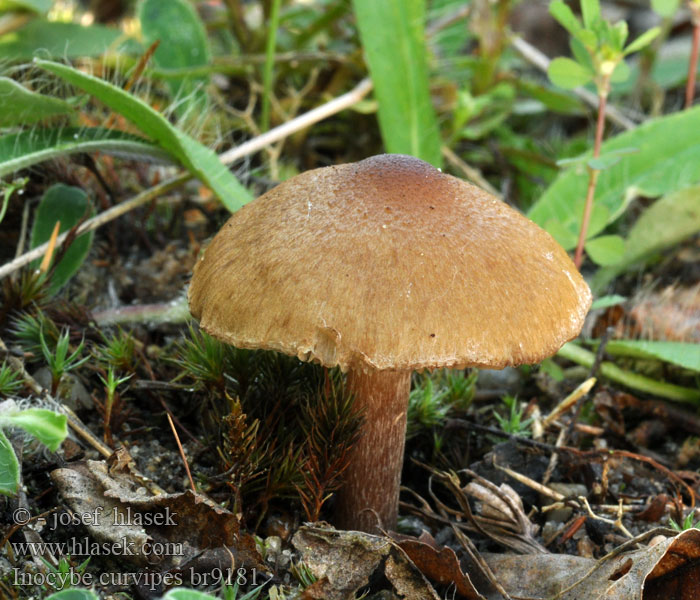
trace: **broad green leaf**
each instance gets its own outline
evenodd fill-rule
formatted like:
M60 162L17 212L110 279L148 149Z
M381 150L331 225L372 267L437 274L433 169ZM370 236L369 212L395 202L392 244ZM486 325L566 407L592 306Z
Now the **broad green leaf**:
M587 235L587 239L592 239L596 234L591 233L592 230L601 231L609 221L609 209L603 205L594 203L590 217ZM581 198L576 200L572 203L573 209L578 215L583 215L585 207L585 198ZM575 231L578 240L579 229L576 229Z
M653 39L657 37L660 32L660 27L655 27L642 34L633 41L624 51L625 55L641 50L653 41Z
M595 158L590 157L590 155L585 154L570 158L562 159L556 161L557 166L562 167L568 167L574 165L586 165L592 169L602 170L615 164L626 155L639 151L635 148L621 148L601 154Z
M605 349L610 355L622 355L640 358L649 358L671 363L684 368L700 372L700 344L668 341L624 340L614 340L608 342Z
M658 200L644 211L630 231L628 236L623 260L625 264L632 264L653 253L677 244L700 231L700 185L672 193Z
M602 152L597 158L589 158L587 161L588 166L593 169L602 170L612 167L626 156L637 152L637 148L620 148L622 149L612 150L603 154Z
M47 597L46 600L99 600L99 598L95 592L89 589L75 588L72 588L66 589L54 593Z
M651 5L653 10L660 15L664 17L670 17L677 11L680 4L680 0L651 0Z
M17 493L19 482L19 463L10 442L2 430L0 428L0 494L9 495L13 495Z
M622 296L618 294L614 294L601 297L594 300L591 306L591 311L606 308L620 304L627 301L627 297Z
M145 0L140 4L139 15L143 35L148 46L160 39L160 43L152 58L160 69L180 69L207 65L212 58L208 40L204 26L192 3L186 0L170 0L166 2L159 0ZM187 114L194 115L206 110L208 101L204 88L209 82L209 76L185 77L167 80L172 96L178 101L177 112L181 117Z
M0 55L3 59L16 61L29 60L35 56L52 57L67 59L91 56L99 56L109 49L118 46L120 41L126 39L120 30L99 25L83 26L74 23L54 22L41 19L33 19L23 27L10 33L0 36Z
M601 18L600 5L599 0L581 0L581 9L584 25L586 28L590 28Z
M630 74L630 68L628 64L623 60L617 63L610 80L614 83L625 81L629 78Z
M590 258L597 264L602 266L606 266L618 263L625 251L625 244L623 238L617 235L604 235L588 240L585 245L585 249Z
M379 105L378 117L386 152L413 155L439 167L442 163L440 135L436 116L431 102L424 37L425 0L353 0L359 31Z
M61 221L59 233L67 232L82 219L92 216L93 211L85 192L79 188L54 183L45 193L37 209L31 235L31 247L34 248L48 241L57 221ZM54 270L50 286L51 293L56 293L79 269L87 255L91 246L94 232L87 232L74 240ZM41 261L35 261L35 267Z
M600 173L595 195L595 206L605 207L609 211L606 223L591 223L589 230L591 236L600 232L606 225L619 217L630 200L637 195L660 196L700 182L700 136L696 135L700 128L700 106L688 110L655 119L651 119L634 130L616 136L603 143L601 153L605 154L623 148L636 147L639 151ZM529 217L540 225L556 220L570 231L577 232L580 227L581 214L573 209L576 199L585 199L588 182L588 171L578 164L565 171L551 184L529 212Z
M656 85L665 90L680 86L687 81L689 56L691 51L691 42L688 38L678 40L672 44L666 44L661 47L655 58L651 71L651 79ZM612 93L616 96L631 94L639 83L639 66L637 60L630 61L631 75L626 81L615 84L612 89ZM696 72L700 77L700 61Z
M591 283L593 289L603 289L617 274L659 252L678 243L700 231L700 185L671 193L658 200L644 211L630 231L626 241L624 254L616 265L601 269L596 273Z
M626 21L619 21L610 28L611 43L613 48L616 53L622 53L626 41L628 36L628 26Z
M564 248L572 248L576 246L578 238L577 234L566 228L561 222L554 219L551 219L543 225L544 229Z
M577 62L569 58L563 57L558 57L551 61L548 70L548 74L549 78L553 84L565 89L574 89L587 83L592 79L594 74L586 68Z
M97 128L79 129L81 128L49 129L40 128L0 137L0 177L41 162L74 153L98 151L136 159L163 162L169 162L173 159L167 152L146 139L119 131Z
M591 55L581 41L575 37L571 37L569 43L575 61L592 73L595 73L595 67Z
M0 77L0 126L8 126L33 123L46 118L61 114L72 113L73 109L68 103L60 99L32 92L17 82L6 77Z
M587 48L594 50L598 47L598 37L596 32L586 28L582 28L576 32L575 37L578 40Z
M66 416L46 409L31 408L22 411L0 414L0 426L5 427L10 426L19 427L34 437L40 442L48 447L52 452L56 451L68 434Z
M582 29L581 23L568 5L561 0L554 0L549 7L549 12L568 32L574 35Z
M40 14L44 14L49 11L53 3L53 0L0 0L0 12L15 10L26 10Z
M34 60L37 65L61 77L72 84L95 96L110 108L131 121L147 135L154 139L158 144L181 162L187 169L198 177L213 190L228 209L233 212L252 199L251 195L222 163L214 152L170 124L168 120L145 103L121 89L105 81L83 73L66 65L48 61Z

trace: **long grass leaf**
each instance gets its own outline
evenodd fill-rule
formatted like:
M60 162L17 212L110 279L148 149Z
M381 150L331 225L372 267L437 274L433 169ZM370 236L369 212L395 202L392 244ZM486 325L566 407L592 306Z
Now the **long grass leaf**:
M63 129L35 129L0 137L0 177L41 162L69 154L98 151L125 157L165 162L173 161L171 155L144 138L117 131L98 128L67 128Z
M36 65L49 71L97 98L114 111L128 119L144 133L155 140L161 147L172 155L186 168L212 189L228 209L233 212L252 199L251 195L222 163L214 152L175 127L164 117L145 103L127 92L103 80L81 72L67 65L43 60L35 60Z
M387 152L409 154L427 161L436 166L441 166L440 138L436 115L431 103L424 36L425 0L354 0L354 6L361 38L379 106L379 123L385 147Z

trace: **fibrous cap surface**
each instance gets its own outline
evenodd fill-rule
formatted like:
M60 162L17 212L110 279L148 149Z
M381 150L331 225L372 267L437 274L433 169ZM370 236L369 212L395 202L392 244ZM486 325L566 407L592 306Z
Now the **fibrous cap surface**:
M196 266L189 293L191 311L208 333L238 347L271 349L340 368L410 369L475 366L497 368L542 360L578 334L591 301L591 292L564 250L545 231L493 196L418 159L401 155L380 155L360 162L311 170L284 182L234 214L215 237Z

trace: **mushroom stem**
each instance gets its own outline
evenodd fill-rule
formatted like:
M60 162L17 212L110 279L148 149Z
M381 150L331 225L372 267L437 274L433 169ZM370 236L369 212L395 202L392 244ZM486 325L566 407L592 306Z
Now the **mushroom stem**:
M364 412L364 423L362 437L352 449L348 467L345 473L345 482L338 494L336 509L336 523L341 528L373 532L379 526L388 529L395 528L398 510L399 489L403 460L411 371L387 371L351 369L346 377L349 389L355 398L355 405Z

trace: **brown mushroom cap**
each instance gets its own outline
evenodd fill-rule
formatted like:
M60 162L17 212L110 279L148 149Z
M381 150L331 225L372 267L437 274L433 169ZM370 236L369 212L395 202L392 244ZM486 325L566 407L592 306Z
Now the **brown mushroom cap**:
M330 366L401 370L443 367L501 367L541 361L579 333L591 301L591 292L564 250L545 231L495 197L416 158L400 155L379 155L360 162L311 170L284 182L234 214L215 237L196 266L189 292L190 309L205 331L237 347L272 349Z

